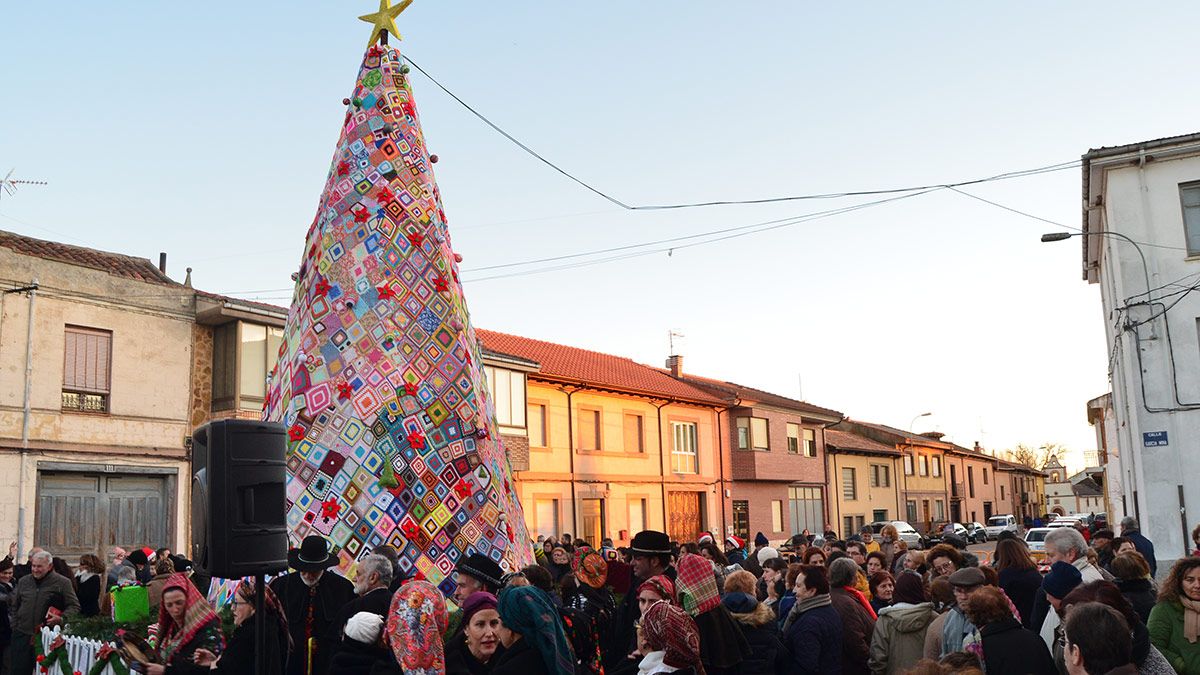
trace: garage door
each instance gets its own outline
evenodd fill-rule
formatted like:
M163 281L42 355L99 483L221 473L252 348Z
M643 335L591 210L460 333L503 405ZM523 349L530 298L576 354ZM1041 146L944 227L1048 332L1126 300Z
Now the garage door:
M35 544L65 558L74 559L86 553L104 554L112 545L161 547L173 541L172 520L167 500L167 477L117 474L97 474L66 472L41 472L39 476L35 539Z

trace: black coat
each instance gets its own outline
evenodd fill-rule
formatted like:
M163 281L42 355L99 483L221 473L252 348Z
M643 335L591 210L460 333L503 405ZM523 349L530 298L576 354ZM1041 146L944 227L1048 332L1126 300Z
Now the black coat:
M750 646L750 654L741 662L739 672L745 675L772 675L786 671L791 660L791 654L782 642L778 624L770 607L760 603L752 613L731 613Z
M980 629L982 640L985 666L988 673L1017 673L1039 675L1057 675L1058 671L1051 655L1044 642L1038 634L1025 628L1019 621L1011 617L1004 620L990 623Z
M337 645L340 627L336 623L342 609L354 598L353 584L338 574L327 570L316 586L315 596L310 593L309 587L304 584L298 572L293 572L277 578L271 582L270 587L277 595L284 609L293 643L293 648L287 660L286 675L301 675L307 670L306 618L311 603L313 610L313 621L312 634L316 647L312 668L313 675L325 675L330 672L329 665Z
M329 672L339 675L370 675L376 663L384 659L385 655L381 650L374 645L368 645L352 640L346 640L330 661Z
M220 632L219 621L215 620L199 630L193 638L174 652L165 666L165 675L211 675L211 669L206 666L202 667L194 663L193 657L196 650L202 648L218 653L220 645Z
M541 653L537 651L527 639L522 638L516 642L501 655L494 659L495 664L490 671L490 675L560 675L549 673Z
M488 665L477 660L471 653L467 645L464 633L460 633L445 644L445 657L446 675L485 675L489 672ZM497 645L497 651L492 657L489 662L494 665L504 651L502 645Z
M787 668L781 672L790 675L840 675L842 671L842 619L836 610L830 605L811 609L800 614L789 627L784 638L785 643L793 658Z
M93 575L85 581L79 581L76 592L80 605L80 614L85 617L91 617L99 615L100 611L100 603L101 585L102 577L99 575Z
M266 649L263 660L264 667L262 671L255 671L255 655L256 617L252 616L234 630L218 663L217 668L212 671L212 675L282 675L288 652L287 635L281 631L275 617L268 615L263 616Z
M868 611L857 599L841 588L833 588L830 592L831 603L841 618L840 626L842 630L842 672L849 674L859 674L868 675L870 671L868 665L870 642L873 636L875 620Z
M1140 618L1143 624L1148 622L1150 612L1158 600L1149 579L1131 579L1129 580L1119 580L1115 582L1124 597L1129 601Z
M1034 626L1034 601L1038 591L1041 587L1042 577L1035 567L1023 570L1009 568L999 572L999 585L1012 602L1019 612L1023 626L1032 630L1040 630L1041 625Z

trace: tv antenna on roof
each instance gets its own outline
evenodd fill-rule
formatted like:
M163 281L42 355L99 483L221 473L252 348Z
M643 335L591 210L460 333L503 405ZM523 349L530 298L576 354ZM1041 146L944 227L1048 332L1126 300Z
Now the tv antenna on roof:
M669 339L670 355L675 355L674 340L677 337L685 337L685 335L680 332L673 330L669 330Z
M24 185L47 185L47 181L41 181L13 179L12 176L16 168L10 170L6 176L0 182L0 198L5 194L14 195L19 186Z

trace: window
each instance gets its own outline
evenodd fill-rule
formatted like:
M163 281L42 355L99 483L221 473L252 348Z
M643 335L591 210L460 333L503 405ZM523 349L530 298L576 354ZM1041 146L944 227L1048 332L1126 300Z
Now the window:
M1200 184L1180 185L1180 190L1188 253L1189 256L1200 255Z
M628 501L629 523L628 530L632 534L648 529L648 525L646 520L647 506L647 500L643 498L630 498Z
M559 528L559 499L535 498L535 518L534 527L537 535L550 536L558 536Z
M772 532L784 532L783 519L783 500L771 500Z
M942 499L936 499L934 503L935 511L935 516L936 520L940 521L945 519L945 515L944 502Z
M606 535L605 508L604 499L594 498L586 498L581 500L580 519L580 527L581 531L578 536L584 537L588 542L601 541Z
M112 332L72 326L67 326L64 335L65 339L64 364L61 403L63 410L104 413L109 411L110 376Z
M847 467L842 469L842 482L843 498L847 500L857 500L856 485L856 469Z
M632 452L641 453L645 451L644 438L644 418L641 414L631 413L625 413L623 418L624 430L624 448L625 452Z
M915 500L906 500L906 513L907 521L911 524L917 522L917 505Z
M1000 498L1002 501L1005 497L1005 487L1004 485L1000 485Z
M490 366L485 366L484 370L495 407L497 423L501 426L524 428L526 424L525 414L526 410L526 382L524 373Z
M919 455L919 476L929 476L928 460L928 456L923 454Z
M823 531L824 521L823 494L821 488L805 487L788 487L789 508L791 519L791 533L800 533L806 528L813 532L819 533Z
M940 477L942 474L942 458L939 456L932 457L933 469L933 477Z
M735 500L732 502L734 535L745 539L749 539L749 502L746 500ZM633 531L631 526L631 532Z
M601 410L580 408L577 415L579 434L578 449L582 451L597 451L601 449Z
M529 404L527 407L527 419L529 439L531 447L542 448L548 447L547 408L545 404Z
M983 484L985 485L989 484L988 470L985 466L982 470Z
M273 370L277 360L283 332L280 328L238 321L225 324L214 329L213 362L213 410L241 409L259 411L264 403L267 375Z
M854 516L845 516L843 520L843 536L848 537L857 532L854 527Z
M973 470L973 466L967 466L968 477L968 491L970 499L975 497L974 473Z
M792 423L786 423L787 443L787 451L791 454L799 454L800 448L800 425Z
M803 429L804 449L804 456L812 458L816 456L816 452L815 431L811 429Z
M873 522L888 521L888 511L885 509L877 509L873 511L872 518Z
M870 465L870 483L871 487L890 487L890 469L889 465L875 464Z
M698 474L698 454L697 427L695 423L681 422L672 422L672 472L677 473Z
M738 440L738 447L743 450L750 449L761 451L769 451L768 422L765 418L745 417L737 418Z
M904 469L905 475L913 475L914 472L913 467L913 458L912 454L905 453L904 458Z

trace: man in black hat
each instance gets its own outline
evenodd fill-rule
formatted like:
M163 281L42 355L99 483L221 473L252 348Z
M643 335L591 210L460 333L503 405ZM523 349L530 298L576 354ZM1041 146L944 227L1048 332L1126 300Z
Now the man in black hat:
M288 554L289 567L295 571L274 579L270 585L282 604L294 646L288 657L286 675L324 675L329 672L329 663L336 648L340 627L337 621L343 607L355 597L353 583L336 573L326 573L327 568L337 564L337 558L329 552L328 542L322 536L310 535L303 540L300 548L290 550Z
M632 557L633 580L619 611L617 627L618 634L613 640L613 644L629 648L604 655L606 668L613 669L623 665L628 656L636 647L636 630L635 625L640 617L638 598L638 589L641 584L654 576L665 575L674 582L676 578L676 571L672 564L672 548L670 539L666 533L650 530L646 530L637 533L631 541L630 550Z
M461 607L468 596L475 592L482 591L498 595L503 583L502 578L504 574L498 563L479 553L472 553L456 565L456 589L454 595L455 602Z

